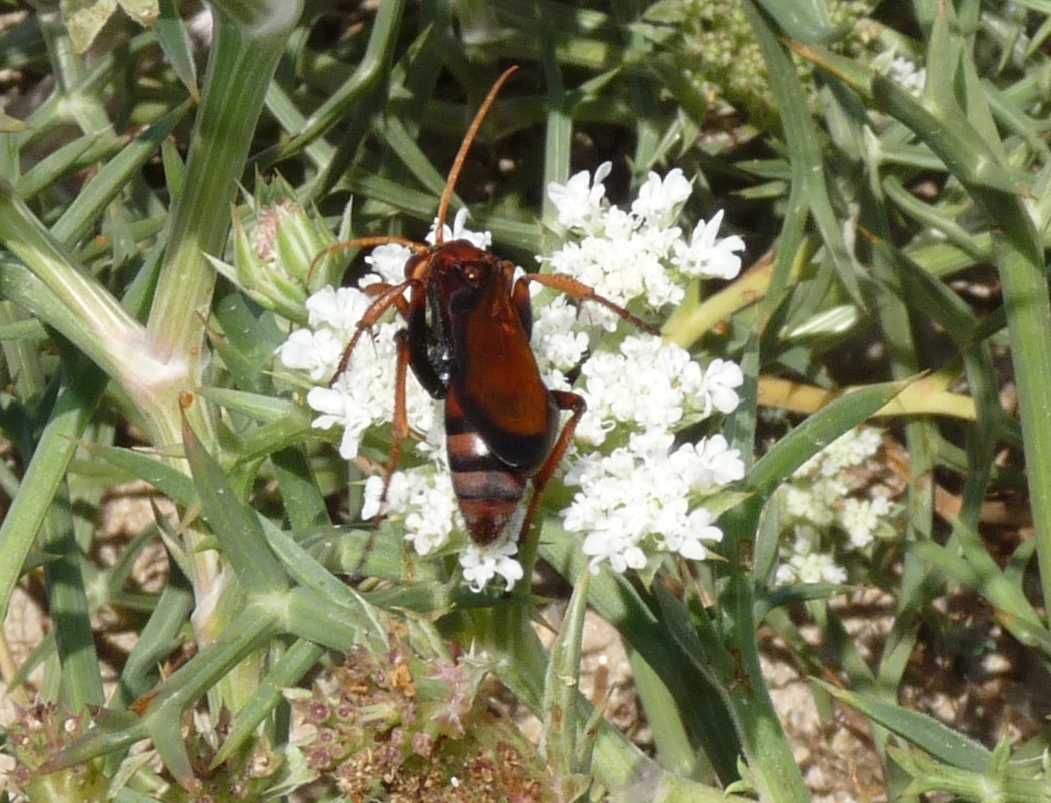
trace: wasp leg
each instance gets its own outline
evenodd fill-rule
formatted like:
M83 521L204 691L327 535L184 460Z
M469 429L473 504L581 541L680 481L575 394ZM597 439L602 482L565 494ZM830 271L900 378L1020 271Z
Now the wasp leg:
M395 397L392 432L392 444L384 471L384 483L380 501L380 510L385 505L391 480L400 462L404 444L410 431L407 414L406 393L407 374L410 358L408 331L404 328L396 333L397 355L395 378Z
M528 532L537 512L546 485L565 456L576 428L587 407L585 399L578 395L567 391L551 390L551 394L559 410L571 410L571 416L562 429L551 453L533 479L533 492L518 537L519 544Z
M355 332L344 351L330 384L334 384L337 379L343 374L349 364L352 353L363 332L370 330L391 307L397 305L400 298L404 303L403 293L406 289L419 282L414 279L410 279L396 285L387 285L385 290L379 291L377 297L367 309L357 324Z
M360 289L364 294L371 298L377 298L389 290L393 289L395 286L388 283L381 282L377 282ZM401 316L408 321L409 311L409 304L403 295L397 295L393 302Z
M320 251L312 260L309 267L307 277L307 285L313 278L314 272L321 261L330 256L361 248L368 248L390 244L397 244L402 245L418 254L425 254L429 252L429 246L404 238L393 236L378 235L353 239L348 241L338 242Z
M518 281L530 281L562 292L574 299L580 301L593 301L605 307L642 330L655 335L659 334L659 329L640 319L624 308L595 292L593 288L569 276L561 274L526 274Z

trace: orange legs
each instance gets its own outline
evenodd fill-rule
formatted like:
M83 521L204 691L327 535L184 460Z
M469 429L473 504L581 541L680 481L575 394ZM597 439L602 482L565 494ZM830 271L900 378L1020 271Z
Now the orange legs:
M659 334L659 330L631 313L627 310L602 296L597 294L593 288L579 281L572 277L561 274L525 274L521 280L533 282L559 291L578 301L591 301L601 305L642 330L655 335Z
M551 394L559 410L571 410L571 416L562 429L549 456L533 479L533 492L516 541L520 544L527 533L539 508L545 486L553 475L568 449L577 426L587 407L584 398L571 392L552 390Z
M399 311L405 306L404 291L419 281L414 279L410 279L395 285L380 284L377 289L367 294L376 296L375 300L366 310L357 324L355 332L342 355L336 371L330 383L334 383L344 372L349 364L354 349L363 332L371 329L392 306L398 307Z
M429 246L402 237L382 235L352 239L348 241L338 242L322 250L312 259L307 276L307 283L309 284L319 263L326 258L330 256L361 248L370 248L390 244L399 244L418 254L427 254L430 250Z

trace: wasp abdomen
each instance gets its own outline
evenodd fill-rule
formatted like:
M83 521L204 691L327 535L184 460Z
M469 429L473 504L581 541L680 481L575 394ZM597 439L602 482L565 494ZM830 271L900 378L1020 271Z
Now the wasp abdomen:
M493 454L483 439L464 417L457 404L446 401L447 452L453 485L469 536L476 544L485 545L497 539L515 516L526 487L527 479L519 472L509 467Z

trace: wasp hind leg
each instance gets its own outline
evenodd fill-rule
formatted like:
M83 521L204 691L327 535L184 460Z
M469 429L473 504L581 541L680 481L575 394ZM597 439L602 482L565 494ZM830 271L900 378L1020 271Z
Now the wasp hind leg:
M577 394L565 391L554 390L550 391L558 409L571 412L571 417L564 425L549 456L533 479L533 491L516 542L521 544L528 533L538 511L544 489L565 456L577 426L587 407L585 399Z

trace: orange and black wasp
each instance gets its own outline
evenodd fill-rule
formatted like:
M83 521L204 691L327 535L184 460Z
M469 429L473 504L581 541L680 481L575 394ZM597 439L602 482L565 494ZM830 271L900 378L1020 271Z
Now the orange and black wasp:
M363 290L373 298L341 358L336 377L346 369L361 335L379 322L391 307L395 307L407 323L396 335L397 353L392 447L384 477L388 484L409 434L406 406L406 380L409 367L432 398L444 400L448 459L453 485L469 536L477 545L488 545L504 534L518 510L530 479L534 490L516 537L520 539L533 521L544 489L565 454L586 405L580 394L546 388L530 345L532 318L529 283L536 283L559 291L578 301L597 302L642 329L656 333L652 327L572 277L556 274L525 274L515 280L515 264L464 240L443 241L443 230L454 189L469 150L498 92L518 68L510 67L494 83L464 137L449 174L439 205L434 246L388 236L365 237L332 246L340 251L398 242L412 250L402 282L371 284ZM560 429L561 411L569 411L570 417Z

